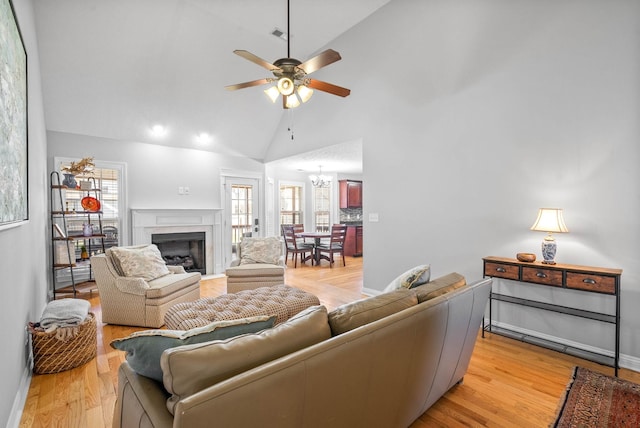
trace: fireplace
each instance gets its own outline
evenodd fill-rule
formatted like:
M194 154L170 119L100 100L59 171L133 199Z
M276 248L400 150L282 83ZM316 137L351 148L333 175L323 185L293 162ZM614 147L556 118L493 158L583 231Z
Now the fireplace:
M168 265L174 265L181 266L188 272L200 272L202 275L206 273L205 232L187 232L185 233L159 233L151 235L151 242L157 246L160 251L163 258Z
M132 232L131 240L133 245L151 244L153 235L204 233L204 249L202 253L202 268L206 270L206 275L218 275L224 271L222 229L222 218L220 209L152 209L135 208L131 210Z

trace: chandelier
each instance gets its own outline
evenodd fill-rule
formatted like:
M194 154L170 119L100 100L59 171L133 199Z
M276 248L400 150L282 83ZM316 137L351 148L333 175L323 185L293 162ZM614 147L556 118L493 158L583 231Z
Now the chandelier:
M319 174L317 175L312 175L309 177L313 186L321 188L328 187L330 186L332 178L329 176L322 175L322 170L320 165L319 167Z

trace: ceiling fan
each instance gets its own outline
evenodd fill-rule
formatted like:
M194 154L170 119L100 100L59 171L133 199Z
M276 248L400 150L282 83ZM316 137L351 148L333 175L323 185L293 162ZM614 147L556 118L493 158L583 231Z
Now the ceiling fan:
M340 54L332 49L328 49L316 56L304 62L291 58L290 51L289 8L290 10L289 0L287 0L287 58L278 59L272 64L245 50L235 50L234 53L272 72L275 77L270 77L242 83L226 86L227 90L235 90L272 83L276 84L264 91L271 99L275 103L279 96L282 95L283 108L287 109L299 106L301 102L306 102L311 98L314 89L335 95L345 97L350 94L350 90L336 85L308 77L308 75L317 70L341 59Z

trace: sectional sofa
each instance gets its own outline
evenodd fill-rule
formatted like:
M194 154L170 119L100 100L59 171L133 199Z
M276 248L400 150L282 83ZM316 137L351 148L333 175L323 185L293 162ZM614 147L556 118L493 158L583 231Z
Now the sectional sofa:
M491 278L468 285L461 275L453 273L414 288L402 288L344 305L328 313L324 306L310 307L283 323L255 333L164 350L161 357L162 382L137 374L126 361L120 368L117 400L114 413L114 427L361 427L407 427L449 390L463 380L480 329L491 286Z

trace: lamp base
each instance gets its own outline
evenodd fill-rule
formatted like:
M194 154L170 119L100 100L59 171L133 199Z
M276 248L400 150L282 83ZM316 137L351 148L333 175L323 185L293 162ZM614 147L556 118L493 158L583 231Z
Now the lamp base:
M543 259L542 264L550 264L552 265L557 263L554 260L556 254L557 248L556 241L551 237L547 236L542 242L541 248L542 252Z

